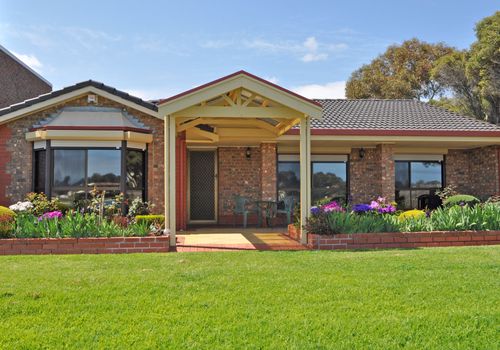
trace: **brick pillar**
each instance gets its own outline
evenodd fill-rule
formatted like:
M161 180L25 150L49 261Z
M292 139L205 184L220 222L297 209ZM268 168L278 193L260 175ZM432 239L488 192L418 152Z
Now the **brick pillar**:
M395 200L395 175L394 150L394 146L389 144L381 144L377 146L377 152L380 158L380 195L387 198L390 202Z
M6 126L8 125L0 126L0 205L8 206L8 205L12 204L10 199L7 195L6 189L11 183L11 176L8 172L8 165L11 159L11 154L7 148L7 144L11 137L11 130Z
M393 155L393 145L382 144L374 148L368 148L364 149L364 158L359 157L360 148L353 148L350 155L349 166L350 200L351 204L366 203L380 196L385 197L390 201L394 200L395 194L395 173Z
M261 143L260 150L261 148L261 196L262 200L275 200L277 192L277 158L276 143Z

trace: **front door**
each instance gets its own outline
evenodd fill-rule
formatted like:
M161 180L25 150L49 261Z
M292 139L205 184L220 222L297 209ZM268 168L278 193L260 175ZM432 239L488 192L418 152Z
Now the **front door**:
M216 223L217 219L217 208L216 193L217 183L216 150L188 150L189 178L188 184L189 188L188 201L189 223Z

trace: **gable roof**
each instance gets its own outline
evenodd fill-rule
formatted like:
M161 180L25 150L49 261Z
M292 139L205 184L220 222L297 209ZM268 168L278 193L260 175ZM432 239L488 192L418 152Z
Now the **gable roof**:
M21 114L30 107L36 108L38 106L42 107L45 102L50 102L59 98L63 98L70 97L72 93L79 93L92 92L96 93L103 92L112 96L119 100L129 102L136 106L136 109L145 110L150 112L150 114L156 114L157 110L157 106L151 102L145 101L140 98L131 95L125 92L99 82L92 80L88 80L74 85L29 99L2 109L0 109L0 123L5 122L14 118L18 117L17 112Z
M322 113L321 108L321 104L259 77L242 70L236 72L202 85L173 96L168 98L157 101L160 114L167 115L174 113L239 88L244 88L252 92L285 106L315 118L321 118Z
M11 52L1 45L0 46L0 51L4 52L7 55L13 60L15 61L25 69L52 88L52 84L37 72L26 64L15 55Z
M407 99L392 100L372 99L353 100L339 99L316 99L323 107L323 120L311 120L311 129L317 134L352 134L371 134L376 135L382 132L395 134L399 133L407 135L431 134L435 133L443 135L464 132L482 134L495 134L500 136L500 126L484 121L454 113L442 108L423 102Z

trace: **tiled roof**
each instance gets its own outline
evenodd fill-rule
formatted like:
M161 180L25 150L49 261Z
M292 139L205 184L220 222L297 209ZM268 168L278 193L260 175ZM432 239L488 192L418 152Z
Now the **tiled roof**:
M500 126L451 112L445 109L431 105L427 103L414 100L379 100L375 99L357 100L331 99L316 99L323 107L323 120L312 120L311 129L344 129L383 130L416 130L455 131L500 131Z
M131 95L125 92L99 82L92 80L81 82L71 86L45 94L39 96L10 106L2 109L0 109L0 116L25 108L33 105L71 92L88 86L92 86L136 104L154 111L158 110L157 106L152 103Z

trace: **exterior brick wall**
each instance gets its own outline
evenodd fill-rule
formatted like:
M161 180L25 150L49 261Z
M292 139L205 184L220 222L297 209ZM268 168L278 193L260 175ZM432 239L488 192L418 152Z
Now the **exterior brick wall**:
M264 200L275 200L277 192L277 152L276 143L262 143L260 148L261 152L261 198Z
M355 204L368 202L379 196L385 197L392 202L395 196L395 179L393 153L393 145L382 144L374 148L366 148L364 158L359 157L360 148L353 148L351 152L349 164L350 202Z
M459 192L473 195L483 200L500 192L499 175L499 149L495 146L479 148L468 150L450 150L447 155L445 161L446 185L454 185Z
M0 168L0 177L6 184L1 184L5 192L2 199L0 191L0 199L7 204L18 201L23 199L26 193L30 192L32 188L32 143L25 140L25 135L34 124L46 118L51 114L66 106L88 106L86 95L76 98L13 121L0 128L1 136L7 136L0 141L0 156L7 161ZM153 141L148 147L147 191L149 200L155 204L155 212L163 213L164 203L164 163L163 153L164 149L163 129L163 121L154 117L99 96L98 101L98 106L113 107L125 109L153 131Z
M219 224L233 224L232 212L234 195L239 195L247 197L252 201L261 199L261 148L251 147L251 157L247 159L246 154L247 147L220 147L218 150L218 198ZM248 221L250 223L255 223L257 218L256 215L251 215ZM242 220L238 218L238 223Z
M308 247L312 249L325 250L368 249L388 249L448 246L500 245L500 231L437 231L435 232L388 233L381 233L339 234L331 236L311 234L308 234ZM290 237L297 240L300 239L300 231L293 225L289 225L288 230Z
M6 193L6 189L10 184L11 180L11 176L7 171L7 166L11 160L11 154L7 150L7 142L11 137L11 129L4 125L0 127L0 205L7 206L10 204L9 200Z
M25 255L30 254L34 255L43 254L99 254L122 253L138 253L169 252L169 236L162 236L154 237L150 236L148 237L121 237L99 238L59 238L61 239L47 238L19 239L0 239L0 255L16 255L21 254Z
M52 87L23 66L18 62L0 49L0 108L6 107L40 95L52 91Z

